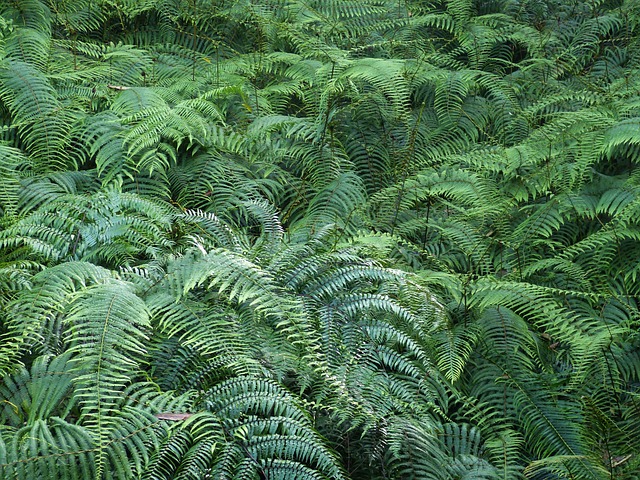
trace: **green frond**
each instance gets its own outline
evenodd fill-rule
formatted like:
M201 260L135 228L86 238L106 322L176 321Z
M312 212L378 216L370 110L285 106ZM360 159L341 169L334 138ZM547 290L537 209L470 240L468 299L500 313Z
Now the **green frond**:
M23 370L5 379L5 383L0 391L0 397L4 405L0 415L8 427L0 433L0 471L8 478L100 478L99 469L95 456L102 448L96 445L94 433L85 427L72 423L77 412L74 365L76 361L70 351L58 357L42 356L35 359L29 372ZM139 473L148 461L145 450L154 437L152 424L155 419L126 407L118 408L117 427L108 441L109 451L106 459L109 473L106 478L130 479L136 469ZM123 457L129 461L122 462Z
M148 309L142 300L133 293L131 287L123 282L111 282L85 288L73 295L65 322L68 327L70 350L75 356L73 362L75 376L74 381L81 414L80 420L95 437L97 442L96 469L99 474L109 466L105 458L118 453L107 446L118 438L127 436L130 423L122 418L118 402L133 373L137 372L146 350L144 343L149 326Z
M3 245L17 248L26 247L47 261L55 262L68 258L118 265L127 264L136 252L154 258L160 250L171 243L168 234L171 218L171 209L165 205L136 195L112 191L107 193L90 196L80 195L57 195L55 199L41 206L29 216L19 220L3 233L1 241Z
M19 427L24 424L31 425L40 420L45 420L54 415L64 419L74 407L74 401L70 397L72 391L71 356L68 352L58 357L42 356L36 358L33 362L29 371L23 368L12 375L6 376L0 390L3 406L0 416L7 426Z
M193 225L194 229L193 234L194 240L203 245L206 251L210 246L217 247L222 247L232 251L240 252L249 247L243 244L243 238L239 235L225 222L213 213L209 213L198 210L187 210L179 217L188 227Z
M328 225L334 225L341 230L347 233L353 233L359 225L360 216L358 211L364 202L364 190L359 178L352 174L345 173L319 191L310 201L304 217L296 222L290 227L292 231L301 230L308 232L312 235L316 231Z
M36 161L34 166L37 171L42 172L65 169L68 165L65 153L65 148L68 142L68 133L76 115L73 111L64 108L57 99L55 90L45 76L35 68L24 61L7 59L0 66L0 98L11 112L13 128L16 128L27 151Z
M640 124L640 119L636 117L632 118L624 119L605 131L604 137L602 143L602 154L608 158L614 160L616 154L626 156L632 161L637 162L638 158L640 138L638 136L638 128Z
M189 416L187 420L167 429L165 436L161 438L161 445L151 458L148 471L145 478L174 478L181 479L200 478L208 474L211 470L211 465L225 441L224 433L219 419L208 412L200 412Z
M36 420L33 424L21 427L10 432L10 436L0 435L0 472L4 478L22 478L43 479L96 478L96 471L93 455L95 450L92 436L83 428L69 423L59 417L52 417L49 422L42 420Z
M48 6L40 0L27 0L4 5L1 12L3 17L18 25L23 25L29 28L46 30L50 28L51 12Z
M177 161L177 150L183 142L187 148L202 142L206 136L209 123L215 117L221 118L221 114L215 105L202 99L183 100L172 108L166 104L155 107L148 107L138 111L135 115L123 118L122 122L128 127L124 136L124 145L128 157L134 159L133 164L136 171L147 171L152 174L155 170L166 171ZM122 95L132 90L127 90Z
M497 472L496 478L506 480L511 478L516 479L523 478L522 470L524 468L517 463L520 456L520 450L523 442L522 438L513 431L506 428L494 437L486 439L484 446L487 456L496 468Z
M6 57L15 61L23 62L36 67L38 71L42 72L46 71L49 56L50 43L51 39L48 31L34 28L23 27L21 28L15 28L6 39L4 45Z
M81 262L68 262L62 265L43 270L32 277L32 288L21 292L15 300L7 305L7 312L16 312L10 316L4 325L5 332L3 336L7 339L2 342L2 372L7 373L17 367L16 363L25 349L32 349L36 351L46 350L47 325L55 322L57 318L63 314L69 303L69 296L87 285L100 283L112 278L112 274L106 270L89 263Z
M417 421L415 422L397 421L389 426L390 449L385 459L394 474L394 478L427 479L469 478L486 480L499 478L497 469L489 461L482 457L482 441L478 430L466 424L457 424L449 423L441 425Z
M30 163L19 149L0 144L0 159L2 159L0 166L0 215L3 217L15 217L18 211L19 196L21 185L20 183L21 177L18 167Z
M93 30L98 29L105 19L99 3L97 4L89 0L70 0L72 1L58 2L53 6L52 11L53 16L52 22L64 26L71 34L75 34L79 32L87 32Z
M164 286L176 298L181 298L194 289L202 286L215 292L229 303L247 308L256 315L264 316L272 327L277 329L282 335L299 348L305 347L308 355L313 355L315 339L306 320L301 314L301 306L298 300L286 294L269 273L239 254L222 248L215 248L204 254L192 252L173 264L167 276L167 282Z
M150 307L152 316L157 323L156 328L159 333L169 338L175 337L179 340L181 345L188 349L192 355L195 350L201 355L210 356L229 356L233 358L241 357L248 354L248 345L246 339L240 334L242 326L230 310L222 308L213 308L203 302L199 302L185 298L176 302L175 297L160 291L146 298L146 303Z
M253 478L256 474L273 478L345 478L334 457L311 426L309 419L295 399L275 383L263 380L240 377L223 382L206 393L204 399L207 411L193 415L177 428L173 435L165 440L152 465L153 469L161 468L165 475L174 472L175 478L187 478L208 473L218 478Z
M468 326L458 325L447 329L434 335L433 340L435 344L435 356L437 359L437 366L447 380L452 383L459 379L463 372L471 354L476 340L476 332Z

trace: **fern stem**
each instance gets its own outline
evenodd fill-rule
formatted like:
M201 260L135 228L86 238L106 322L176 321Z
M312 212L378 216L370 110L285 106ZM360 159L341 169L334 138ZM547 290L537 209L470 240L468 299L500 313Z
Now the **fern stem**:
M431 206L432 205L431 198L427 203L427 209L426 214L425 227L423 233L422 250L425 250L428 233L429 226L429 222Z

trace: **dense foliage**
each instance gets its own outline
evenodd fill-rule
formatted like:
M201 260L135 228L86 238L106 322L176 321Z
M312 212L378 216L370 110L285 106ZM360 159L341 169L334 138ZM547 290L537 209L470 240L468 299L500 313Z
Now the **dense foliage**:
M640 466L640 7L635 0L432 0L0 0L0 376L0 478L5 479L574 479L639 479Z

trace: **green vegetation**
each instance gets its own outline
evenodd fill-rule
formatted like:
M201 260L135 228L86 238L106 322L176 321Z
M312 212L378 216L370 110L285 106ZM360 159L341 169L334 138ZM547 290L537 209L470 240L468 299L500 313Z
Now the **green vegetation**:
M489 0L0 0L0 376L0 476L3 480L106 479L483 479L639 479L640 473L640 10L637 0Z

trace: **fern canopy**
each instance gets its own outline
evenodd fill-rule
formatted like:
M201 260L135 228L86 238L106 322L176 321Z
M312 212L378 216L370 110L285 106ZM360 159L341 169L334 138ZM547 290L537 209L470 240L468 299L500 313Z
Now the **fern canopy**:
M11 0L0 4L0 479L97 479L331 479L634 480L640 470L640 9L635 1L311 0L143 0Z

